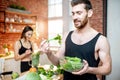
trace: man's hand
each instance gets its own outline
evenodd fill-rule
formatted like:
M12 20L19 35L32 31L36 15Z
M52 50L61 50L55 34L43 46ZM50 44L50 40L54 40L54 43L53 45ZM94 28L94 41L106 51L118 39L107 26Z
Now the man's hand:
M39 47L41 52L44 53L48 53L50 51L49 46L49 42L48 44L47 40L43 40L40 45L40 47Z
M83 60L84 65L83 69L79 70L81 71L76 72L72 72L72 74L79 75L81 75L87 73L89 66L87 61L85 60Z

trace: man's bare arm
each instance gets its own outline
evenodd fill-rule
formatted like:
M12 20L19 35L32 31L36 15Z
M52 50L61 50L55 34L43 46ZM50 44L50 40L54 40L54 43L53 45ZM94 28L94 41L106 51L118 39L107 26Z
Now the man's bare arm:
M110 54L110 48L109 44L107 40L104 36L102 36L96 45L97 45L99 50L98 53L100 60L102 63L102 65L97 67L89 67L89 65L86 60L84 60L84 64L85 64L83 69L77 72L72 72L73 74L80 75L87 73L95 74L98 75L96 74L102 75L106 75L110 73L112 68L112 62Z
M98 67L94 68L90 67L88 73L98 74L105 75L109 74L111 72L112 66L112 60L110 54L110 46L107 40L104 36L101 36L101 37L98 43L99 50L98 55L99 53L99 57L102 63L102 65Z
M68 33L66 33L63 38L62 41L62 42L61 46L57 52L58 53L51 53L53 52L48 49L48 51L44 50L43 53L44 51L47 55L49 59L54 65L58 65L59 63L60 58L64 57L65 49L65 41ZM42 47L41 47L42 49L45 45ZM49 47L49 46L48 45L48 47ZM45 49L45 48L44 47L44 49Z

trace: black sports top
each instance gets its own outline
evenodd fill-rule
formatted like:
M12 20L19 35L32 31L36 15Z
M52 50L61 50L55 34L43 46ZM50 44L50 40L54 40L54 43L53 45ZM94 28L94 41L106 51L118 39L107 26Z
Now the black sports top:
M98 57L97 61L94 56L95 50L95 46L98 39L101 34L99 33L91 40L88 42L84 44L80 45L78 45L72 42L71 38L71 34L74 32L72 30L68 35L65 42L65 47L66 45L65 52L65 56L76 57L87 60L90 67L97 67L99 63L100 59ZM70 73L65 71L64 74L64 80L97 80L96 75L92 74L88 74L88 73L81 75L74 75Z
M21 48L19 49L19 53L20 55L24 53L25 53L26 50L28 50L28 48L25 48L22 44L21 40L19 40L21 44ZM29 49L32 51L33 49L32 50L32 45L30 41L29 42L31 46Z

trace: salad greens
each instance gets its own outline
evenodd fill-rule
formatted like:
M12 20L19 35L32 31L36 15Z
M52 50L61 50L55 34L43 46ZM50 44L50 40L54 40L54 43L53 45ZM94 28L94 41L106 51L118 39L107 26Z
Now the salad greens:
M41 52L35 52L37 53L32 53L32 65L33 67L37 67L39 63L40 53Z
M62 74L62 69L61 71L60 67L57 67L57 70L53 70L54 66L55 65L50 65L50 68L47 70L46 70L42 67L38 67L37 73L41 75L46 77L48 79L46 80L51 80L53 75L57 75Z
M62 38L61 37L58 33L57 36L51 39L47 40L49 42L55 40L57 40L60 45L61 43Z
M81 59L76 57L65 57L65 58L60 60L60 66L61 66L63 70L70 72L77 71L83 68L83 64Z

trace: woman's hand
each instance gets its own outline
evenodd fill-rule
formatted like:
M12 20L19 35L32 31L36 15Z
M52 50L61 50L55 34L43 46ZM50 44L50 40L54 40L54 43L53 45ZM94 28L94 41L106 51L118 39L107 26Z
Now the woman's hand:
M25 54L28 55L32 53L33 52L29 49L25 51Z
M72 74L79 75L81 75L87 73L89 68L88 62L85 60L83 60L84 65L83 69L79 70L81 71L76 72L72 72Z

